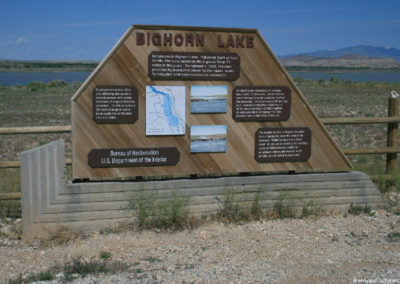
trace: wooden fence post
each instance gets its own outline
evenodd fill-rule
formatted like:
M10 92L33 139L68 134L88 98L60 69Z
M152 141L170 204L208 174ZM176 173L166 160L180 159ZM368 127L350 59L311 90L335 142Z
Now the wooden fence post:
M398 143L398 122L390 122L392 123L388 123L387 132L387 147L397 147ZM396 118L399 114L399 99L398 97L393 95L393 91L392 94L390 98L389 97L388 116L391 117L396 116ZM393 173L396 171L397 165L397 153L388 153L386 156L386 173Z

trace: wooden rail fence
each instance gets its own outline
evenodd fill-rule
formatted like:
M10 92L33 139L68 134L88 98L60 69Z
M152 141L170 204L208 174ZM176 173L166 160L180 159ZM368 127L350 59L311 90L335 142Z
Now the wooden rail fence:
M375 148L366 148L344 149L342 150L345 155L376 154L386 154L386 173L389 174L395 172L397 167L397 153L400 153L400 147L398 147L398 126L400 121L399 110L399 97L389 97L388 117L338 118L322 118L321 120L324 125L358 124L387 124L387 147ZM71 126L40 126L38 127L16 127L0 128L0 135L32 134L57 133L71 133ZM0 193L0 200L17 200L21 198L21 194L17 191L12 193ZM20 168L20 161L0 161L0 168ZM66 165L71 165L72 162L70 158L66 158Z

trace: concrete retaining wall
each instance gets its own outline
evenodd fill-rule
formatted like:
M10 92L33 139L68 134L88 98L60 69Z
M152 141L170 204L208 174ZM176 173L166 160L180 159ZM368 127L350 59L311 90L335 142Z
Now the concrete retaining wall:
M169 197L173 192L177 196L189 197L190 211L193 215L211 214L219 211L222 207L225 193L229 191L236 195L238 200L250 203L257 192L260 197L260 203L265 210L272 210L273 206L283 194L289 199L293 199L299 208L311 200L327 210L343 212L349 208L350 203L367 204L374 208L382 205L381 194L366 174L359 172L296 174L289 174L191 179L181 179L160 181L124 182L98 182L76 183L66 182L65 174L64 142L61 140L21 153L22 216L24 238L29 238L42 234L47 233L50 227L60 224L84 230L92 230L117 224L120 221L132 218L132 214L126 209L130 198L135 193L154 193L161 198Z

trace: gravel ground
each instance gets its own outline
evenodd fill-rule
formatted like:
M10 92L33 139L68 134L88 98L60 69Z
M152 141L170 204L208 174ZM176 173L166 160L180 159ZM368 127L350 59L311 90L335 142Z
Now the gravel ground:
M91 234L88 238L77 240L70 244L46 247L3 239L0 243L0 283L17 277L20 273L25 274L42 272L56 263L62 263L74 256L81 256L85 259L94 258L98 259L101 251L111 252L111 262L119 261L128 265L122 273L111 275L98 274L76 279L72 283L400 283L400 217L379 210L375 216L326 216L317 218L268 220L246 223L241 225L233 224L211 223L194 230L175 233L159 233L151 231L140 232L132 231L115 234L102 235L98 233ZM61 282L54 279L53 283Z

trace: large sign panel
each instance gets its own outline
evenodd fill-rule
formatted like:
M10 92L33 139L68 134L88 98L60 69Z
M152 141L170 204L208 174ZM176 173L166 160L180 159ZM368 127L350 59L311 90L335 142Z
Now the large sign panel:
M133 26L72 98L72 127L73 179L101 179L147 177L174 177L227 175L248 172L279 172L291 170L310 171L349 168L349 163L329 135L306 100L257 31L248 29L204 28L156 26Z

